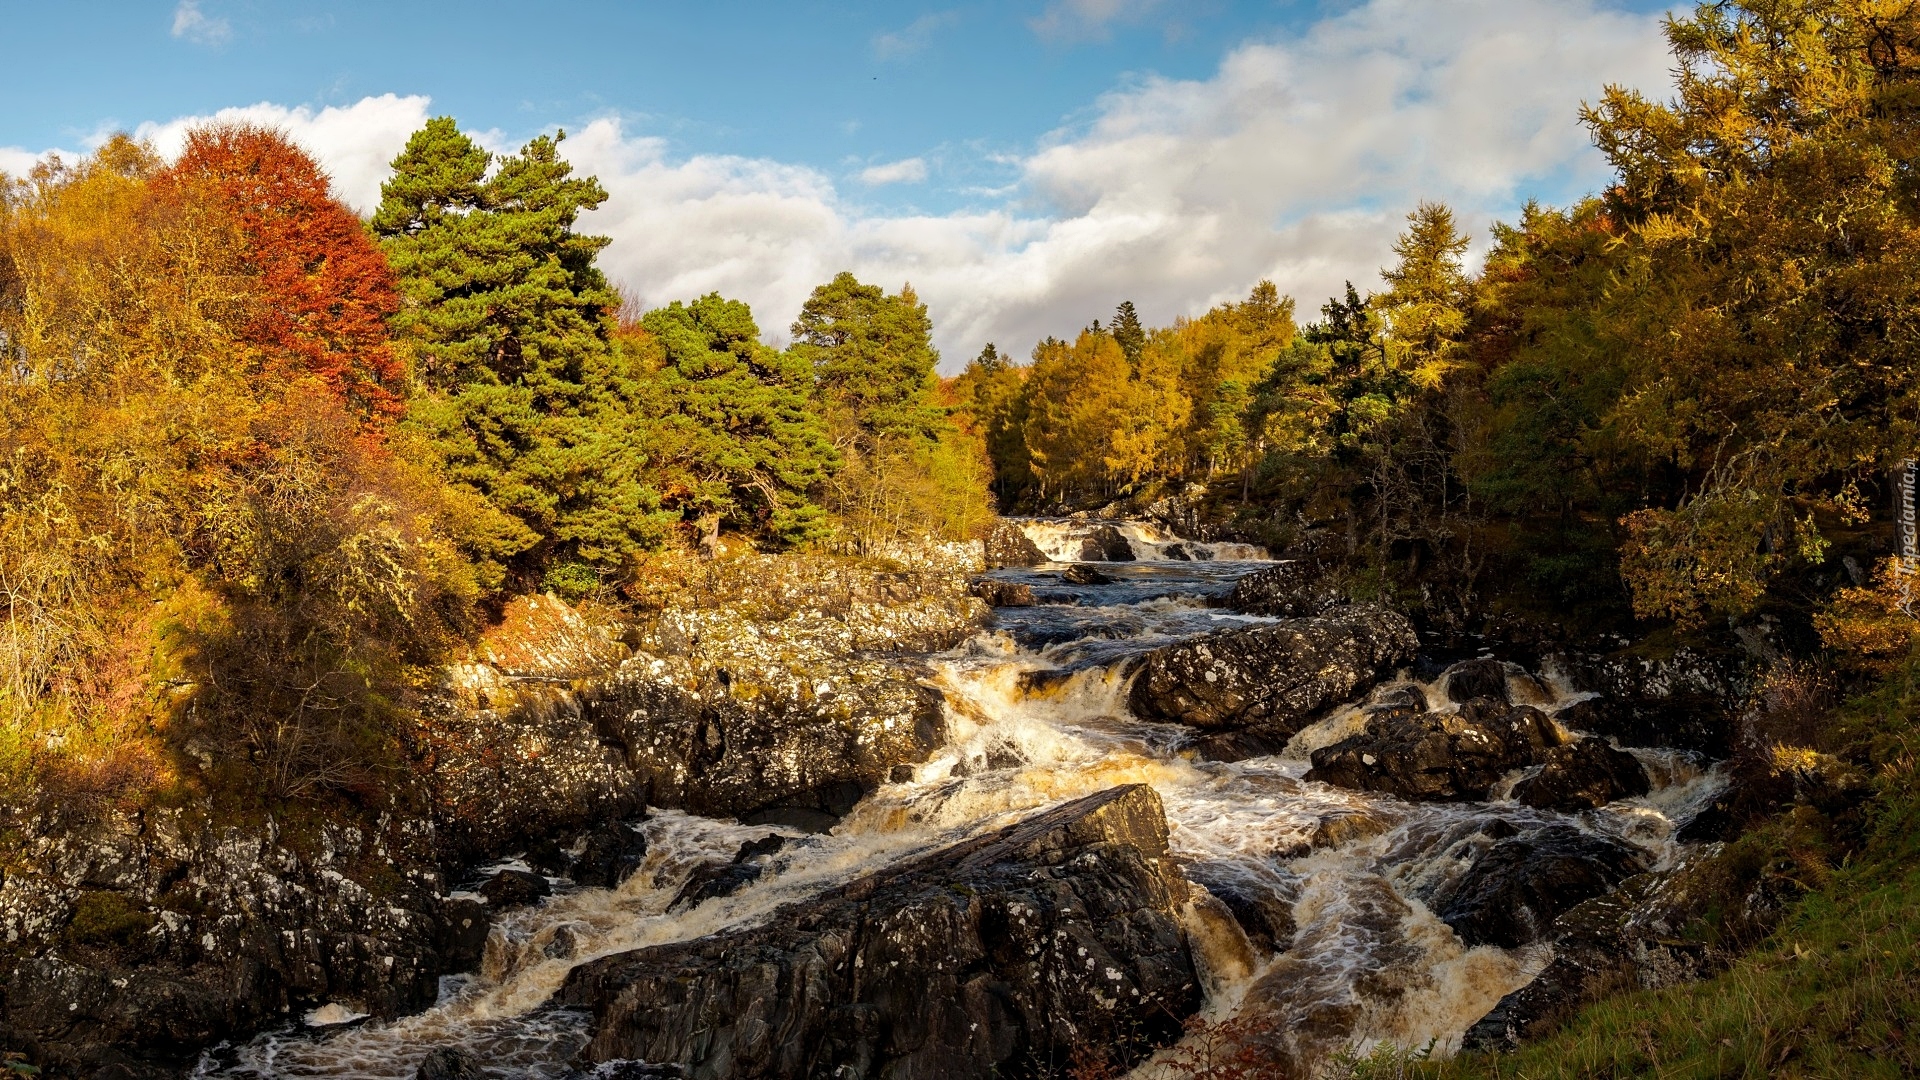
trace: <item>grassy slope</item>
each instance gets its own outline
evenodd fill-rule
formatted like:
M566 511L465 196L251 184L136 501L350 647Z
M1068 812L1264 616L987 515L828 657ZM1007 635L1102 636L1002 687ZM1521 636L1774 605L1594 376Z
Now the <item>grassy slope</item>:
M1767 942L1712 980L1654 991L1622 994L1591 1005L1564 1028L1508 1056L1474 1055L1412 1067L1358 1068L1356 1075L1417 1075L1442 1080L1488 1077L1522 1080L1557 1078L1892 1077L1920 1075L1920 777L1913 750L1920 745L1920 663L1898 672L1878 693L1851 706L1838 725L1850 756L1878 773L1870 827L1859 850L1803 901Z

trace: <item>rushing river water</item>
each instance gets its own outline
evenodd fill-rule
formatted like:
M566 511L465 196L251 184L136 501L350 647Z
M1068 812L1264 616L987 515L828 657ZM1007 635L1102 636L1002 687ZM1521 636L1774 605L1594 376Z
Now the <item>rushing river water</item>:
M908 782L888 784L864 801L831 833L814 836L657 811L643 825L650 852L642 868L616 889L563 889L547 902L498 917L480 972L446 979L436 1006L402 1020L283 1030L207 1055L198 1074L233 1077L411 1077L426 1051L444 1045L463 1047L500 1077L578 1077L570 1062L586 1038L586 1016L546 1005L573 966L601 955L699 937L746 923L887 863L1006 823L1047 804L1131 782L1151 783L1166 804L1174 853L1190 878L1289 910L1298 934L1279 956L1261 954L1219 919L1195 921L1191 933L1208 978L1208 1017L1269 1017L1295 1059L1309 1063L1347 1045L1449 1046L1502 996L1528 981L1548 959L1546 946L1468 948L1416 898L1465 866L1490 817L1522 826L1561 821L1626 840L1666 865L1677 855L1673 822L1714 794L1719 780L1680 757L1642 751L1655 791L1574 817L1510 803L1423 805L1302 781L1310 751L1357 731L1357 710L1343 709L1298 735L1280 754L1234 763L1202 762L1180 752L1188 730L1134 720L1126 710L1126 661L1143 650L1196 634L1265 621L1207 606L1238 577L1262 567L1259 549L1183 542L1138 524L1125 531L1140 561L1103 564L1109 583L1079 586L1062 581L1063 565L995 573L1031 585L1040 605L997 610L993 628L931 662L949 710L952 737ZM728 861L744 842L776 832L792 837L756 883L733 895L669 911L682 884L702 863ZM1511 679L1514 699L1553 711L1574 699L1554 678ZM1073 525L1035 521L1026 530L1051 555L1072 557L1080 551ZM1144 1078L1164 1074L1163 1056L1135 1071Z

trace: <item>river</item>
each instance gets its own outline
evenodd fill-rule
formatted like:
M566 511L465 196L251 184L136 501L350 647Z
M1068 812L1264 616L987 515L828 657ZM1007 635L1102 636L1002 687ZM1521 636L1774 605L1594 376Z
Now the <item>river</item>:
M1658 786L1648 795L1573 816L1508 803L1420 804L1303 781L1309 752L1357 730L1357 708L1341 709L1302 732L1279 754L1231 763L1201 761L1182 751L1190 730L1135 720L1126 710L1127 668L1139 652L1180 639L1264 620L1208 606L1239 577L1269 564L1258 548L1185 542L1141 523L1122 527L1136 561L1098 563L1106 583L1071 584L1062 563L993 575L1031 586L1038 605L997 609L989 629L929 662L946 700L952 737L937 755L868 797L828 834L812 835L658 810L637 825L650 841L645 864L616 889L562 887L546 902L497 917L480 972L445 979L436 1006L391 1022L361 1020L338 1008L309 1015L310 1022L208 1053L196 1076L410 1078L428 1049L458 1045L500 1077L560 1078L584 1075L570 1063L588 1035L586 1016L547 1004L572 967L602 955L699 937L747 923L888 863L997 827L1048 804L1129 782L1151 783L1167 807L1173 851L1190 879L1291 916L1296 936L1277 954L1262 951L1220 919L1197 919L1189 931L1208 977L1206 1015L1218 1021L1251 1016L1309 1066L1345 1046L1366 1049L1381 1042L1446 1051L1501 997L1527 982L1549 959L1546 946L1469 948L1418 899L1467 864L1495 818L1522 829L1556 821L1628 841L1662 867L1678 856L1674 822L1715 794L1719 778L1674 755L1639 750ZM757 882L730 896L674 906L683 883L702 864L729 861L744 842L776 833L788 838ZM1577 699L1551 672L1510 678L1512 698L1553 712ZM1027 522L1025 531L1051 557L1078 557L1085 528L1066 522ZM1143 1079L1171 1075L1165 1053L1135 1070ZM1418 684L1432 665L1400 675ZM1435 687L1420 684L1429 700L1445 701Z

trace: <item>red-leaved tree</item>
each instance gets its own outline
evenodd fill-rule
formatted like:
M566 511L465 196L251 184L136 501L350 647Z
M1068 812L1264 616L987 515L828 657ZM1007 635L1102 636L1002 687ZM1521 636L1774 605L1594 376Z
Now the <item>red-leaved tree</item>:
M264 375L270 378L318 377L344 405L374 429L401 413L402 367L393 351L386 320L399 306L395 280L383 253L351 210L333 196L328 178L315 161L279 130L250 124L222 123L190 130L184 150L162 181L198 186L226 209L243 234L247 267L259 276L258 303L243 335L266 356Z

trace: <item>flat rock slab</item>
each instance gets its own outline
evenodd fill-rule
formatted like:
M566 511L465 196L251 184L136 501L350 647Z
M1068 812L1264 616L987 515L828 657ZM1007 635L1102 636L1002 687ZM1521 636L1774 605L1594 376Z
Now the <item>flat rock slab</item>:
M774 913L762 925L604 958L575 969L557 997L559 1004L592 1008L593 1037L583 1056L592 1064L621 1060L680 1066L693 1078L878 1077L1008 1077L1057 1075L1077 1054L1124 1069L1179 1034L1180 1022L1200 1005L1199 981L1176 913L1188 891L1166 862L1167 827L1159 797L1145 785L1130 785L1077 800L993 833L937 851Z

